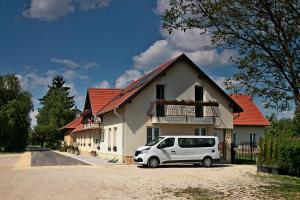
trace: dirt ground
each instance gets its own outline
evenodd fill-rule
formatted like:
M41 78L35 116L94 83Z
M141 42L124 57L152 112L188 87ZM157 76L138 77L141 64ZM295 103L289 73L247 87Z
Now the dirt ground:
M142 168L134 165L94 166L80 165L72 166L32 167L15 167L20 161L21 155L0 155L0 199L7 200L59 200L84 200L107 199L186 199L181 196L177 197L171 192L165 192L167 191L191 187L197 187L214 191L223 192L225 199L265 199L266 197L259 188L266 185L255 177L257 167L248 165L223 165L210 168L206 168L190 166L166 166L155 169Z

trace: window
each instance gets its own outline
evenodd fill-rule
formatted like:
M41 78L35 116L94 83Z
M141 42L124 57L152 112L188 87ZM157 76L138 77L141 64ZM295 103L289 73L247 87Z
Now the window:
M116 146L116 141L117 131L117 127L114 127L113 136L113 146Z
M198 136L206 136L207 134L207 128L195 128L195 135Z
M238 145L238 135L237 134L233 134L233 144L236 148Z
M164 148L173 147L175 142L175 138L168 138L164 140L158 145L158 147L159 149Z
M101 132L100 141L103 142L104 142L105 134L105 130L104 128L102 134Z
M250 134L250 146L256 146L257 145L256 140L256 134L254 133L252 134Z
M196 87L195 85L195 101L203 101L203 87L197 85ZM203 117L203 106L195 106L195 116L198 117Z
M206 147L213 147L215 144L215 139L213 138L179 138L178 141L178 145L182 148L189 148Z
M159 100L165 99L165 86L163 85L156 85L156 99L161 99ZM156 114L158 117L162 117L165 116L164 105L156 105Z
M109 128L108 131L108 147L111 147L111 128Z
M147 139L146 143L148 143L154 139L155 138L159 137L159 133L160 131L158 127L147 127Z

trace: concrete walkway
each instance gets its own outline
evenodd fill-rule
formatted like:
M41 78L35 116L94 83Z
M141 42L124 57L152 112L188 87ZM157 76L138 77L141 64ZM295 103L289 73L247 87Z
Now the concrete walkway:
M65 152L54 151L56 152L56 153L73 158L85 163L89 164L90 165L101 165L105 164L109 165L114 164L116 163L109 163L108 160L103 159L98 157L94 157L89 155L77 155Z

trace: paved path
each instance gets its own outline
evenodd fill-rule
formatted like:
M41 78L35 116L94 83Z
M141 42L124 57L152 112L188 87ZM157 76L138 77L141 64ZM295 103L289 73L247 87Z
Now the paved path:
M65 152L57 152L57 153L62 155L65 156L73 158L83 162L87 163L91 165L98 165L109 164L111 165L116 163L109 163L107 159L103 159L98 157L94 157L89 155L77 155Z
M31 166L48 166L67 165L87 165L87 164L76 159L58 154L49 150L42 149L41 151L32 151L31 154Z

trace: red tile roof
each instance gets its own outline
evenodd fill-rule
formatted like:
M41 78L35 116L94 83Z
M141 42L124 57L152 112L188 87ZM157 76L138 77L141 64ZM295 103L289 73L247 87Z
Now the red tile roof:
M113 98L117 96L122 90L123 89L111 89L93 88L89 88L88 90L88 94L91 106L92 114L94 115L110 102Z
M176 57L161 65L152 71L140 78L130 84L121 92L109 103L101 110L100 110L99 114L103 114L111 111L124 105L125 104L138 94L154 80L161 74L162 74L173 65L173 64L181 59L183 59L190 62L193 67L205 78L212 82L212 83L232 104L234 108L234 110L242 111L242 108L237 104L218 86L199 68L185 55L183 54L181 55Z
M266 119L255 104L250 96L238 94L234 94L229 96L235 101L242 107L244 111L240 113L235 113L234 115L234 119L233 121L234 125L251 125L262 126L266 126L270 125L269 121Z
M62 128L61 127L61 131L63 129L74 129L81 124L82 118L83 117L80 117L76 118L72 121L67 124Z
M78 132L82 130L83 130L84 126L83 124L80 124L72 131L73 133Z

